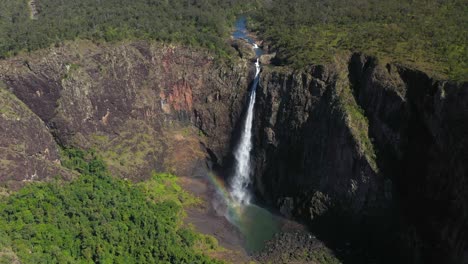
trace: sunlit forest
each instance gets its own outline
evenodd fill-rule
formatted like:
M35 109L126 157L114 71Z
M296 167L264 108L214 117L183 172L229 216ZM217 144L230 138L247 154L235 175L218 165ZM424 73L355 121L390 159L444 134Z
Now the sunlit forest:
M299 68L308 64L327 62L339 50L361 51L387 60L410 64L427 71L439 73L456 80L466 79L468 75L468 53L466 46L468 39L468 6L464 0L439 1L417 0L392 1L360 0L356 1L338 0L291 1L285 0L261 1L233 0L218 1L214 0L172 1L142 0L129 1L121 0L78 1L68 0L42 0L35 3L38 15L33 19L28 0L3 0L0 9L0 57L12 56L23 50L30 51L78 38L84 38L99 41L114 41L126 39L149 39L167 42L174 42L207 48L222 57L229 57L232 50L225 44L236 15L245 12L251 15L250 28L256 31L274 47L281 62Z
M182 226L183 207L197 202L196 198L183 191L177 184L177 178L169 174L154 174L151 180L137 184L115 178L110 175L103 161L92 151L83 151L75 149L65 149L63 165L81 174L78 178L68 183L57 180L49 183L34 183L9 196L0 197L0 241L0 263L9 263L15 261L15 256L7 251L15 252L23 263L183 263L218 263L201 253L203 249L215 249L217 244L214 238L199 234L188 228Z
M254 1L238 0L197 0L193 1L173 0L134 0L130 1L122 0L41 0L34 3L38 13L33 20L28 0L3 0L0 6L0 57L6 57L14 55L23 50L29 51L47 47L52 44L58 44L63 41L84 38L99 41L115 41L125 39L149 39L167 42L177 42L189 45L207 48L222 56L227 56L225 40L229 35L230 26L238 13L252 5Z
M298 68L313 63L322 63L327 62L340 50L357 51L376 56L381 59L409 64L426 71L440 73L452 79L460 80L468 78L468 51L466 47L468 40L468 3L463 0L437 1L421 0L390 0L386 1L372 0L359 0L355 1L341 0L298 0L294 1L284 0L269 1L253 15L254 22L250 26L261 33L262 37L268 41L278 53L278 57L283 64L290 64Z

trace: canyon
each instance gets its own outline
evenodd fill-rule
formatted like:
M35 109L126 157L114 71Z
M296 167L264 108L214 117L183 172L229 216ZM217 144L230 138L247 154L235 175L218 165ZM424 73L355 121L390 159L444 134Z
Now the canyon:
M392 261L397 259L404 263L468 263L468 138L468 83L456 83L439 79L405 65L384 63L360 53L336 54L334 62L327 65L312 65L300 70L274 65L263 65L257 89L253 128L253 186L256 201L288 218L304 223L339 256L355 260ZM104 159L115 176L140 181L147 179L153 171L166 171L187 177L200 176L211 170L225 177L231 175L234 158L231 152L237 142L249 92L247 88L254 78L253 55L238 41L233 43L241 56L228 62L219 60L206 51L182 46L141 41L98 44L81 40L0 61L0 183L3 188L17 190L27 182L49 180L59 175L65 179L73 179L77 175L60 166L60 148L68 146L96 150ZM350 249L355 255L340 251Z

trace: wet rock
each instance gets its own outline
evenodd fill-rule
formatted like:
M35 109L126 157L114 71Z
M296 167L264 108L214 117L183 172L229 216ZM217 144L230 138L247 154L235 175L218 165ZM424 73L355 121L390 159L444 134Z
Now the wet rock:
M280 210L281 214L289 218L290 218L294 215L292 213L295 207L294 206L294 202L293 198L289 197L285 197L279 202L280 206Z
M284 233L277 234L271 241L267 242L264 250L254 255L255 260L261 263L341 263L336 257L333 252L329 249L312 234L304 232L282 232Z
M242 39L234 39L231 45L236 49L240 57L249 60L254 60L256 57L256 55L252 45L246 40Z

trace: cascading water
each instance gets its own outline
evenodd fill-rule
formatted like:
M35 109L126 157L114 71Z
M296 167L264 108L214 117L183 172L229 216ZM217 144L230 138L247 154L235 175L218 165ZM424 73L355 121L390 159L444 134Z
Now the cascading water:
M233 34L233 38L250 43L255 52L257 59L255 64L256 72L250 90L244 123L242 128L240 140L234 151L235 163L234 174L227 189L224 182L213 174L209 174L208 179L212 182L216 189L216 198L212 201L213 207L219 215L223 215L230 223L237 227L241 234L245 244L245 249L249 252L255 252L262 249L267 241L271 239L279 230L278 219L268 211L250 202L251 198L249 189L251 172L251 151L253 147L252 142L252 130L257 87L259 82L260 67L259 58L263 53L262 49L258 47L254 40L249 36L245 26L246 21L245 17L240 17L236 23L236 29Z
M231 195L233 200L238 203L245 204L250 204L250 196L248 188L250 181L250 154L252 147L252 128L254 109L256 94L256 89L259 81L260 65L258 57L255 64L256 70L255 77L251 88L248 107L244 125L239 144L234 153L236 162L235 171L231 184ZM254 48L255 49L259 48L255 43Z

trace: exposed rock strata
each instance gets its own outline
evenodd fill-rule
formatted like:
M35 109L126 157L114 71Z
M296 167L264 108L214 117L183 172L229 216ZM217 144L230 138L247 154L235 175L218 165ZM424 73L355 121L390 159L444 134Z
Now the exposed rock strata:
M82 41L36 53L31 56L19 57L2 62L0 66L0 77L12 92L46 123L60 144L99 149L115 174L134 179L141 179L149 176L152 170L165 171L187 170L177 167L177 163L170 159L175 156L170 153L173 148L172 143L186 140L188 142L194 137L203 142L205 146L194 146L194 153L199 153L206 146L215 159L221 160L228 150L225 145L229 140L233 125L241 111L242 103L248 82L248 65L246 61L240 61L231 67L218 62L206 52L181 47L143 42L98 46L89 42ZM196 125L201 131L199 136L189 129L192 124ZM207 141L202 139L208 137L212 140ZM200 154L202 160L205 154Z

